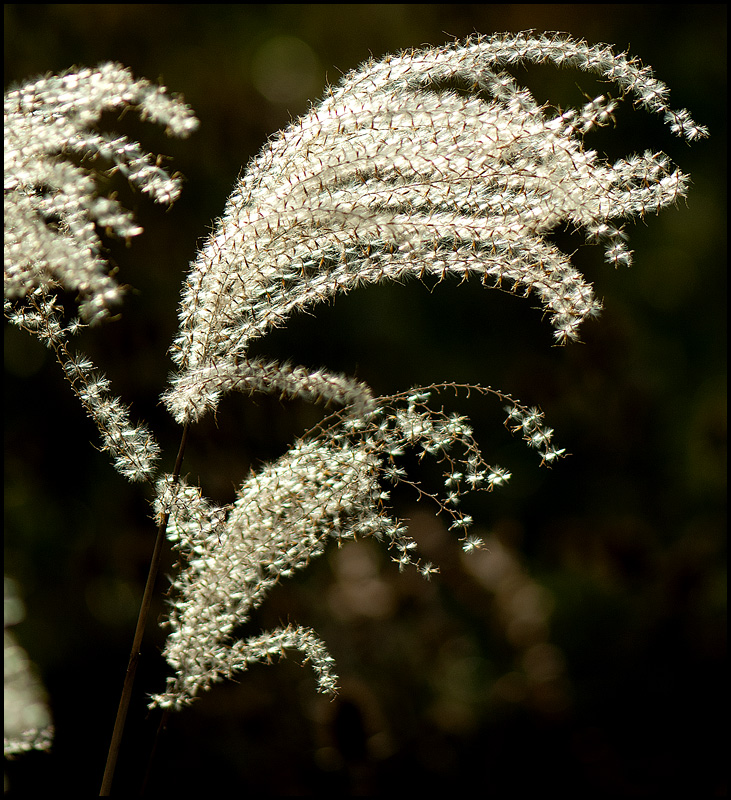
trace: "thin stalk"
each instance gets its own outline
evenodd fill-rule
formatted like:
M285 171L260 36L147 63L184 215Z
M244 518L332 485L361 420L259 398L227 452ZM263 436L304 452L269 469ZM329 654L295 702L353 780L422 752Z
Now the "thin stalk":
M167 513L161 518L152 556L135 632L129 661L121 695L99 796L110 796L111 788L129 706L144 633L151 604L162 552L169 515ZM183 429L180 445L172 477L174 485L178 482L187 440L188 428L187 422Z
M162 712L156 733L154 743L150 755L140 794L142 797L147 796L147 790L151 777L153 766L161 739L163 734L166 729L168 720L170 713L170 709L165 708Z

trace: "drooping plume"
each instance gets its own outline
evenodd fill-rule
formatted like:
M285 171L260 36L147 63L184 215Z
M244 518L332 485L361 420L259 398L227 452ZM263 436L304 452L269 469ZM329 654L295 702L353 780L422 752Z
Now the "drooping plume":
M159 203L169 204L180 194L180 181L170 177L140 145L126 137L100 133L93 128L105 110L136 108L142 118L165 125L169 135L186 136L197 127L197 120L183 102L166 94L165 89L135 78L128 69L108 62L95 69L72 69L63 74L47 76L6 93L4 104L5 151L4 188L5 267L5 298L21 298L34 289L58 286L80 295L82 316L90 322L102 318L121 297L121 289L110 275L96 227L105 228L121 237L137 236L142 230L116 200L98 196L93 172L72 162L69 156L102 160L96 164L120 173Z
M603 242L609 263L628 266L632 259L620 221L673 203L686 192L687 178L661 154L648 152L609 164L583 146L582 135L610 122L618 101L600 96L576 110L556 112L541 106L501 68L522 62L549 63L581 69L611 81L649 111L662 114L674 132L690 140L707 134L685 111L673 112L667 104L668 88L654 77L651 70L603 45L594 46L559 35L506 34L370 61L348 75L310 112L272 140L251 164L237 186L215 231L193 264L184 286L179 333L171 353L181 370L165 400L178 421L196 418L216 406L221 393L250 381L260 367L245 359L250 341L285 322L292 313L363 284L410 278L478 277L484 284L536 297L549 316L558 343L577 338L581 322L601 309L590 285L546 235L567 223L584 230L588 239ZM324 385L321 397L333 399Z

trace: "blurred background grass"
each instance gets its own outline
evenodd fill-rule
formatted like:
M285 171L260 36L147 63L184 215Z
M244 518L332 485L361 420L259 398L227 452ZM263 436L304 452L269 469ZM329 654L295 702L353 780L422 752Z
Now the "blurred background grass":
M173 717L151 776L150 795L233 789L254 795L375 795L474 788L485 795L562 788L603 796L723 796L721 709L725 698L726 272L726 5L508 4L6 5L5 9L5 87L44 72L114 60L184 96L202 121L199 133L181 143L127 116L104 124L138 137L149 151L166 153L187 179L182 199L166 214L123 185L115 186L146 229L129 248L110 241L110 255L130 289L119 320L83 337L81 345L112 378L113 387L154 430L172 467L179 433L157 401L171 367L165 352L175 331L178 292L189 261L219 215L238 175L266 140L365 58L481 32L558 30L632 51L670 85L673 108L685 107L713 136L688 148L653 117L622 107L617 128L588 140L613 158L642 149L665 150L694 181L687 203L629 228L636 265L627 272L606 268L600 251L569 231L555 234L606 302L602 318L585 326L583 344L552 348L551 330L527 301L471 285L372 287L339 299L258 342L255 352L358 375L382 393L440 380L485 382L542 406L570 458L548 472L501 428L501 409L476 399L444 401L470 414L487 456L513 471L511 487L464 503L489 549L465 559L439 516L407 494L394 497L427 557L442 567L432 583L396 569L385 552L366 541L328 554L274 592L252 622L251 632L290 621L315 627L337 660L343 692L333 704L315 695L313 675L296 658L255 668ZM123 482L90 443L98 440L46 351L26 334L5 330L5 569L22 585L28 617L16 630L48 687L57 730L53 753L28 755L7 767L12 794L31 797L68 784L84 794L98 789L154 533L144 492ZM217 416L194 429L184 471L217 501L227 502L251 466L279 455L321 412L299 403L229 397ZM146 696L163 686L162 632L152 620L115 786L118 794L137 793L157 720L145 712ZM542 67L514 72L539 98L566 107L607 88L585 74ZM162 578L156 615L164 614Z

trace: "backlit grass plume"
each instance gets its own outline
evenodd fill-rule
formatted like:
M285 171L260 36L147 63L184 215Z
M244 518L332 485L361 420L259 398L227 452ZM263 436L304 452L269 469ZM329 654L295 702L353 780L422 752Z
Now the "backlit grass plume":
M329 90L321 102L269 142L240 178L213 233L194 259L184 283L172 356L177 371L162 399L185 433L229 391L269 393L337 405L334 414L277 460L246 477L230 506L218 506L180 477L183 448L170 476L156 471L157 443L144 426L133 426L119 398L109 397L109 382L67 344L84 324L102 319L121 294L102 256L99 228L126 237L141 232L115 200L99 196L88 159L98 159L164 204L175 198L180 186L136 142L92 130L103 110L131 108L182 136L197 123L183 102L112 64L40 79L5 95L5 293L8 318L52 346L73 389L97 425L120 473L158 486L154 510L178 557L164 654L174 673L152 703L169 709L186 705L215 682L290 648L300 649L315 668L320 690L330 692L337 687L332 658L314 632L294 624L244 639L237 634L276 583L308 565L332 541L372 536L383 541L400 569L412 564L427 578L438 569L420 559L407 529L389 510L390 487L403 482L434 501L468 551L480 545L458 503L465 492L503 486L511 473L485 459L464 416L448 414L434 402L441 391L471 390L499 397L508 423L549 465L562 456L540 411L492 389L441 384L376 398L364 382L325 370L252 357L249 345L300 311L366 284L407 280L477 279L487 286L534 297L552 325L557 344L578 340L581 323L601 310L591 286L548 235L569 224L603 247L606 261L616 267L632 263L624 222L678 202L690 182L663 154L649 150L610 163L583 144L586 134L613 123L616 106L625 99L663 118L674 133L690 141L708 134L684 112L670 109L667 87L635 59L564 35L525 33L484 37L368 61ZM525 63L572 67L604 79L614 90L570 110L541 105L504 70ZM404 454L437 460L444 486L429 492L405 471ZM69 318L58 289L77 295L83 321Z

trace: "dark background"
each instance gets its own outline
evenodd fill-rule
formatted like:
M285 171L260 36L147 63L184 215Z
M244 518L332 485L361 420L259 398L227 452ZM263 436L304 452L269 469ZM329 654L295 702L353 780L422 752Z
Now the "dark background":
M256 352L359 375L381 393L439 380L486 382L543 407L569 457L549 472L502 428L498 403L458 400L453 406L470 414L487 456L514 472L509 488L464 502L490 549L466 558L433 510L407 494L394 497L426 556L442 567L430 584L390 563L388 553L369 541L329 552L302 574L278 587L252 621L252 632L291 621L315 627L336 659L343 693L332 703L315 694L313 674L295 654L273 666L257 666L172 718L149 781L150 796L234 790L246 796L376 795L467 790L482 796L560 790L593 796L725 796L725 597L726 5L714 5L272 5L5 5L5 86L47 72L114 59L184 95L202 123L189 141L168 140L154 126L110 119L109 126L140 138L147 150L168 154L187 180L181 200L167 213L122 186L116 187L146 229L129 248L110 242L110 255L130 289L118 321L85 335L80 345L109 374L114 388L154 430L171 470L179 433L157 400L172 366L165 353L175 331L179 286L196 249L223 208L237 176L266 140L365 58L481 32L558 30L632 51L671 87L671 103L710 128L713 137L689 147L654 117L621 107L618 131L601 132L588 142L614 158L645 148L666 151L694 181L686 203L630 228L635 265L615 272L576 234L556 233L605 301L604 315L583 328L584 343L552 348L551 329L527 301L472 285L373 287L351 294L257 343ZM5 767L13 796L36 796L66 789L85 797L98 791L154 534L144 491L123 481L89 443L98 440L49 355L33 338L10 329L6 334L6 573L20 581L28 616L14 631L37 665L48 690L57 731L53 752L28 754ZM228 397L217 416L194 428L184 470L216 501L227 502L251 466L277 456L322 413L302 404ZM146 697L164 686L163 634L152 619L114 790L120 796L138 793L157 720L145 710ZM588 75L541 66L514 73L541 99L566 107L606 90ZM162 580L154 616L164 614Z

